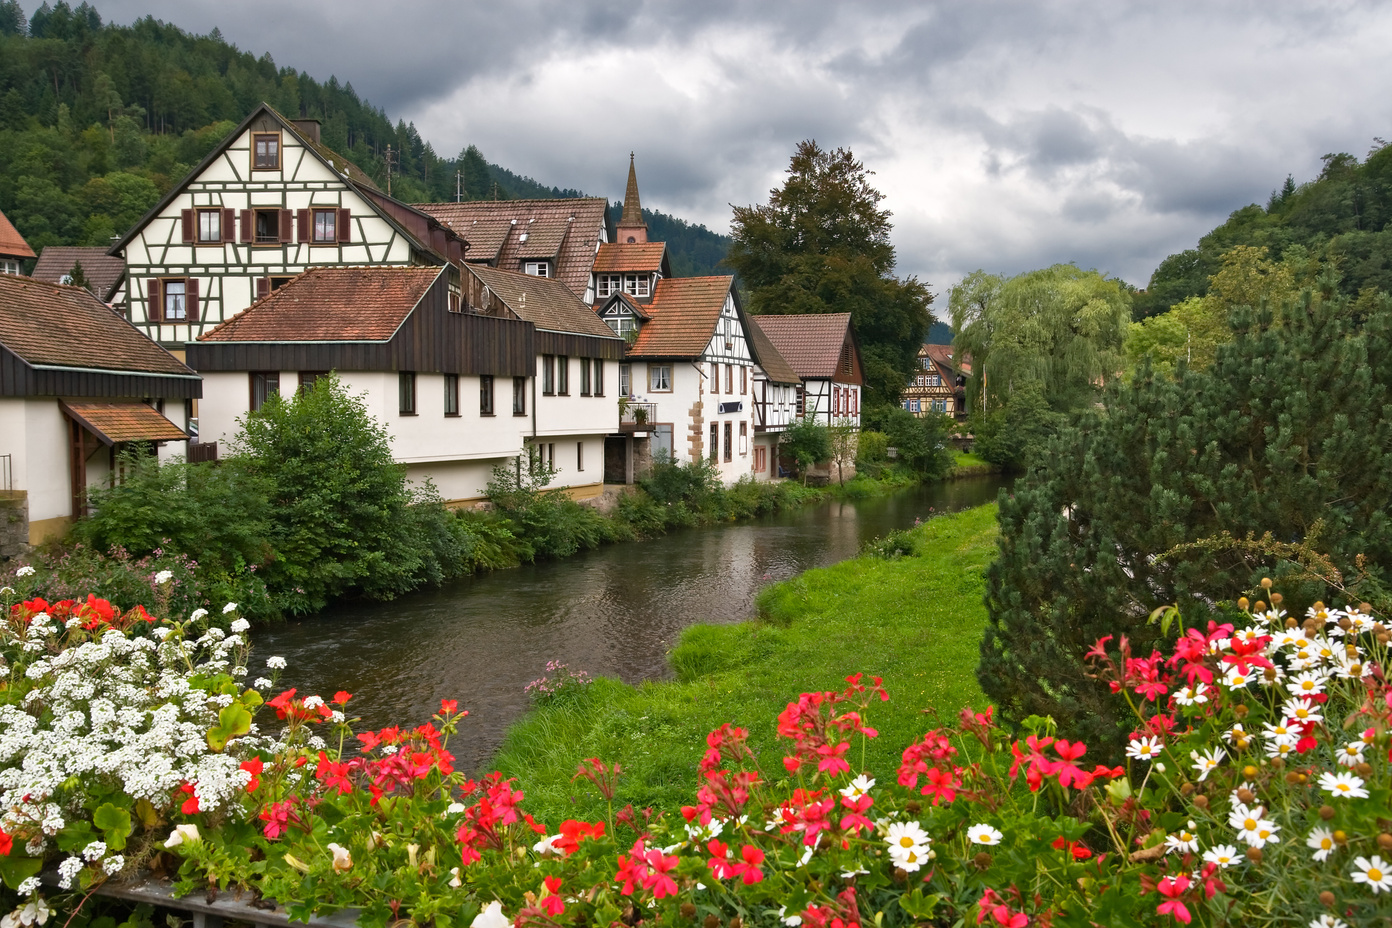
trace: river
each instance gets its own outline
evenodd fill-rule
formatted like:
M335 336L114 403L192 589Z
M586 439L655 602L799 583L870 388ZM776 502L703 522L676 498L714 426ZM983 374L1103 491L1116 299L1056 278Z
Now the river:
M508 726L529 707L524 686L543 674L547 661L558 660L594 676L615 676L632 683L669 676L665 656L685 626L699 622L730 623L750 618L756 593L770 583L855 556L865 541L937 514L992 502L1004 481L987 476L933 484L872 500L822 503L750 522L683 529L653 540L610 545L568 558L484 574L392 602L342 604L317 616L260 629L253 634L252 676L261 675L268 656L283 656L288 662L279 685L328 697L340 689L353 693L349 714L363 718L357 729L425 723L444 698L456 699L471 712L451 746L463 770L478 771L499 747Z

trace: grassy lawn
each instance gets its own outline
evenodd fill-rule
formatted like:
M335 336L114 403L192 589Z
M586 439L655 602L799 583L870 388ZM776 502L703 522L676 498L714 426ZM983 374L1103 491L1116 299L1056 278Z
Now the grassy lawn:
M1000 468L975 454L958 450L953 450L954 466L952 476L971 476L999 472Z
M994 504L930 520L917 529L924 554L891 561L860 557L768 587L759 597L761 619L731 626L698 625L687 629L670 659L679 679L634 687L602 679L529 713L512 730L496 762L505 775L517 777L531 811L542 821L599 814L599 803L586 782L570 783L579 760L595 756L624 768L617 802L672 810L693 800L696 767L708 732L726 721L748 728L766 777L782 774L783 744L775 737L775 716L802 691L840 688L846 675L882 676L891 701L872 705L866 721L881 732L865 755L865 766L880 776L892 776L903 749L934 724L921 711L930 705L950 716L967 703L980 707L986 702L974 676L985 615L983 600L984 570L995 554L996 508Z

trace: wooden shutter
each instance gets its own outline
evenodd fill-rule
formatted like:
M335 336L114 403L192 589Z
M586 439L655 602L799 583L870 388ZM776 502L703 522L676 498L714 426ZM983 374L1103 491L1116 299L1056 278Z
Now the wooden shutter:
M147 318L148 322L158 322L163 320L163 309L161 303L161 294L160 279L153 278L148 281L148 295Z
M301 243L307 243L311 241L312 229L311 230L312 211L307 209L301 209L296 211L298 241Z
M337 212L336 227L337 241L340 243L347 243L351 242L351 210L347 208L340 208Z
M196 232L195 210L191 209L183 209L181 213L182 241L186 244L190 244L195 242Z
M199 281L195 278L185 278L186 304L186 318L191 323L197 322L199 318Z
M256 299L262 299L270 293L270 279L267 277L256 278Z
M281 209L279 212L279 238L280 242L285 243L293 242L294 224L293 211L288 209Z
M249 209L241 210L240 219L240 241L245 244L251 243L253 239L253 211Z
M228 208L222 208L221 213L220 231L221 235L220 240L225 243L235 242L233 230L235 223L235 210Z

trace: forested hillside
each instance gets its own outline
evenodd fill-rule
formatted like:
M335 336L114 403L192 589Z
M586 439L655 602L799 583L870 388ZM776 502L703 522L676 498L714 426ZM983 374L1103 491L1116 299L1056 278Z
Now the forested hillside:
M1392 292L1392 149L1380 138L1364 160L1347 153L1325 155L1323 172L1316 179L1298 186L1290 176L1281 189L1274 191L1265 207L1254 204L1235 211L1226 222L1199 240L1198 247L1165 258L1152 276L1146 290L1136 294L1133 303L1135 319L1158 315L1191 297L1207 296L1212 278L1223 269L1226 255L1234 265L1234 248L1265 249L1265 253L1246 252L1244 262L1267 262L1254 268L1259 273L1288 279L1293 286L1310 285L1321 272L1338 271L1337 290L1354 298L1370 299L1376 291Z
M387 146L393 154L392 194L407 202L454 200L458 171L464 200L582 196L579 190L550 187L491 163L471 144L455 157L441 157L411 124L391 119L335 76L325 82L227 43L216 30L200 37L147 16L129 26L106 24L92 4L45 3L28 20L17 0L0 0L0 207L37 251L54 244L104 245L123 232L175 184L257 105L266 101L288 116L320 118L324 143L350 159L385 188ZM673 263L688 273L707 273L724 254L725 239L673 218L649 213L656 239L659 228L672 228Z

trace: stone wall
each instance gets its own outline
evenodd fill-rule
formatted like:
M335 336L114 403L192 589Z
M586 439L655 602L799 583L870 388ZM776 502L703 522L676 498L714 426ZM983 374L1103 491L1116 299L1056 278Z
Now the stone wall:
M0 565L21 555L28 548L29 534L28 504L27 493L23 491L15 491L5 494L0 492Z

